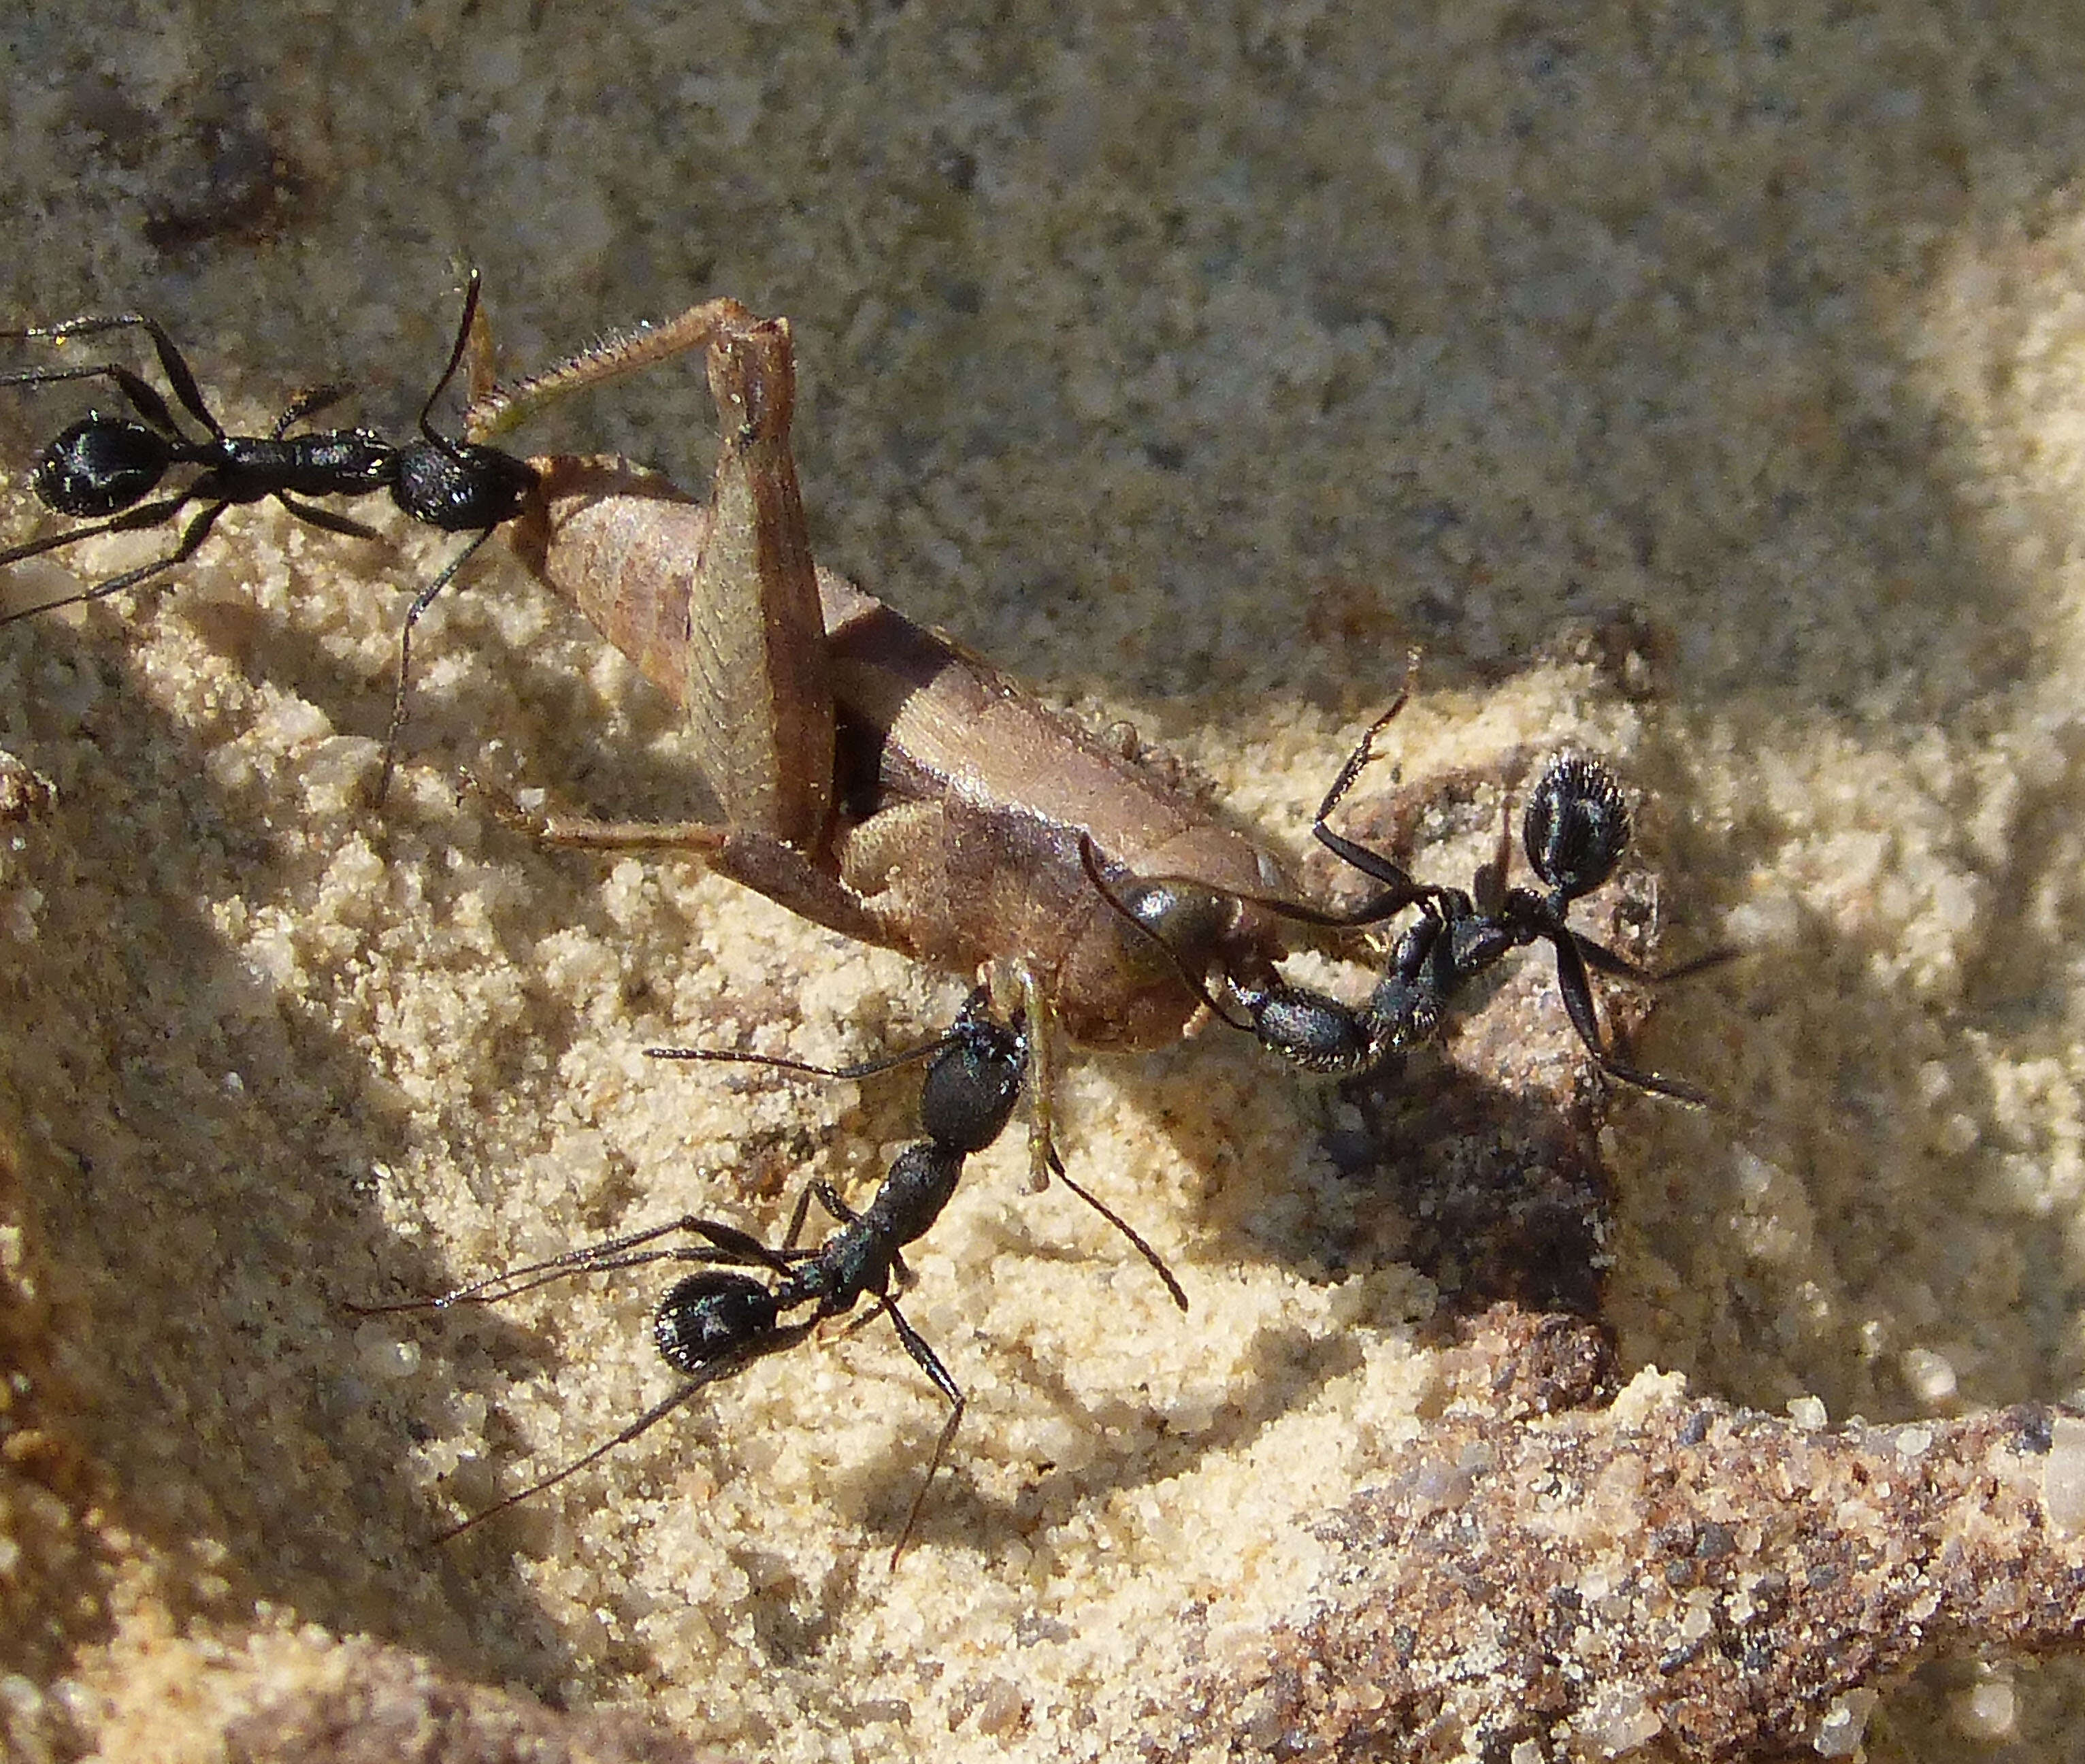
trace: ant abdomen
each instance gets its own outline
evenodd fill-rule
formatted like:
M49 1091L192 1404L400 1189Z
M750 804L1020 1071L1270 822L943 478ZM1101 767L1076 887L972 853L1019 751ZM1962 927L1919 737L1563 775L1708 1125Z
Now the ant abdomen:
M781 1306L775 1291L749 1274L712 1269L682 1277L671 1286L658 1304L653 1323L654 1343L661 1358L678 1371L691 1375L721 1356L771 1333Z
M33 470L30 483L36 497L53 512L77 518L106 516L130 507L152 492L172 463L172 452L164 437L138 423L93 413L69 426L43 450Z
M1631 841L1631 816L1619 783L1603 762L1584 754L1566 751L1552 756L1531 793L1523 816L1522 836L1529 861L1538 877L1569 902L1596 891L1610 878Z

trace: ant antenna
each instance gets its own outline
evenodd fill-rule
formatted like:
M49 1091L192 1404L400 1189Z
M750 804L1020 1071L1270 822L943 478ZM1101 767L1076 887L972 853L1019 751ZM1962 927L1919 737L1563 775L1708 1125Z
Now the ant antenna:
M941 1053L962 1039L962 1018L958 1027L925 1043L879 1058L843 1067L830 1068L783 1056L683 1046L652 1047L643 1050L646 1057L664 1061L694 1061L757 1065L788 1073L833 1080L855 1080L877 1075Z
M435 1532L427 1539L429 1548L438 1548L560 1484L640 1436L690 1401L705 1386L729 1375L756 1354L749 1353L742 1359L714 1362L643 1413L607 1440L527 1486L503 1498L482 1511ZM792 1344L813 1328L815 1320L790 1326L784 1339L772 1337L759 1350L763 1353Z
M1126 1239L1161 1282L1178 1311L1184 1314L1191 1308L1185 1291L1157 1252L1127 1221L1095 1194L1070 1177L1053 1144L1046 1153L1050 1170L1076 1196L1092 1209Z
M499 526L517 517L541 481L535 468L515 455L482 442L452 440L440 434L431 423L435 406L455 377L470 341L479 309L482 275L473 267L467 278L464 303L450 356L421 408L416 424L420 439L396 449L395 502L409 517L447 532L476 531L469 541L410 602L401 620L393 699L375 799L380 807L388 797L408 712L413 635L421 616Z
M420 410L415 425L423 439L461 463L465 462L460 446L433 428L431 419L435 406L455 377L471 338L481 300L482 273L473 266L467 275L463 308L451 355Z

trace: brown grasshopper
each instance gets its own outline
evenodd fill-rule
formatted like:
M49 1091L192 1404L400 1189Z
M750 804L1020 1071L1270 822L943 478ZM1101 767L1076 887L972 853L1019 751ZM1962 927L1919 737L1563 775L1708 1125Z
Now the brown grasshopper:
M612 340L530 380L499 388L477 370L464 432L476 443L504 431L547 400L687 348L703 346L724 432L707 503L619 458L549 457L530 461L541 483L508 532L533 572L580 609L703 729L705 780L721 806L721 821L654 824L541 816L528 823L550 843L601 849L677 849L823 926L987 983L1030 1025L1034 1184L1047 1180L1051 1025L1086 1046L1149 1048L1177 1037L1204 1006L1189 975L1271 984L1281 917L1322 916L1279 904L1288 888L1279 860L1152 767L1091 736L987 662L813 563L790 448L795 376L789 326L720 300L657 329ZM1107 875L1115 899L1094 886L1089 865Z
M1618 788L1593 761L1556 776L1587 782L1575 793L1548 781L1531 801L1527 850L1549 894L1501 891L1497 903L1415 881L1400 865L1336 834L1328 823L1404 695L1365 736L1318 810L1314 835L1377 886L1365 900L1331 910L1295 899L1273 855L1152 767L1096 739L987 662L813 563L789 443L795 376L788 325L720 300L660 328L610 340L532 379L498 388L476 361L465 436L481 445L550 399L688 348L703 346L724 432L707 504L618 458L537 457L538 487L507 530L532 571L580 610L703 728L705 773L722 820L665 824L516 817L551 842L602 849L678 849L829 929L987 982L1030 1024L1033 1185L1043 1186L1050 1165L1052 1026L1091 1047L1147 1048L1174 1039L1204 1008L1251 1031L1268 1050L1307 1069L1360 1073L1431 1035L1463 983L1514 948L1548 942L1573 1027L1604 1071L1637 1087L1696 1105L1707 1100L1695 1087L1627 1065L1603 1044L1586 967L1646 983L1658 979L1565 927L1569 904L1608 878L1629 839ZM1422 918L1396 945L1374 998L1358 1009L1280 978L1285 924L1344 930L1379 924L1412 906ZM1225 992L1251 1016L1242 1022L1217 1001Z

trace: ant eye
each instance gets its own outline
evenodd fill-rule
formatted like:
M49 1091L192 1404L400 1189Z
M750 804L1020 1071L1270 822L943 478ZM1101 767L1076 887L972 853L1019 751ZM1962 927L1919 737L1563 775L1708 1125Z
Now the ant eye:
M1552 758L1528 802L1523 819L1523 839L1530 863L1540 879L1571 900L1599 889L1612 873L1628 847L1631 834L1630 814L1619 785L1605 765L1590 756L1567 752Z
M32 488L40 501L55 512L77 518L112 515L139 502L157 486L171 461L167 440L142 424L94 413L68 427L41 453L32 477Z

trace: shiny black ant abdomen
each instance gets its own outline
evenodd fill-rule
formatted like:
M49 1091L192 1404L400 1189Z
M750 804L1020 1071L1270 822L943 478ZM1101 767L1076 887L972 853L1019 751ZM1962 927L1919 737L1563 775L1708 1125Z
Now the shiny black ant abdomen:
M154 528L196 508L174 546L162 556L53 601L0 616L0 625L58 606L99 599L150 582L196 555L227 508L273 498L304 523L342 536L375 538L374 529L308 500L316 497L356 498L386 491L406 517L440 531L475 535L412 600L403 620L393 709L377 795L387 793L406 706L412 629L422 614L494 530L518 516L539 477L529 463L498 448L448 438L433 427L432 410L460 366L478 310L481 278L472 273L451 356L420 410L415 438L398 445L365 428L289 431L345 397L347 387L327 384L299 394L263 436L230 434L211 410L183 354L159 323L139 313L79 317L53 325L0 332L0 340L65 340L134 329L149 338L174 401L205 433L189 434L163 396L138 373L115 361L74 368L33 369L0 375L0 388L101 380L113 385L130 408L130 416L94 410L70 425L40 453L29 480L33 494L51 512L87 523L0 550L0 567L59 550L102 534ZM188 466L195 474L166 495L155 495L171 472Z

